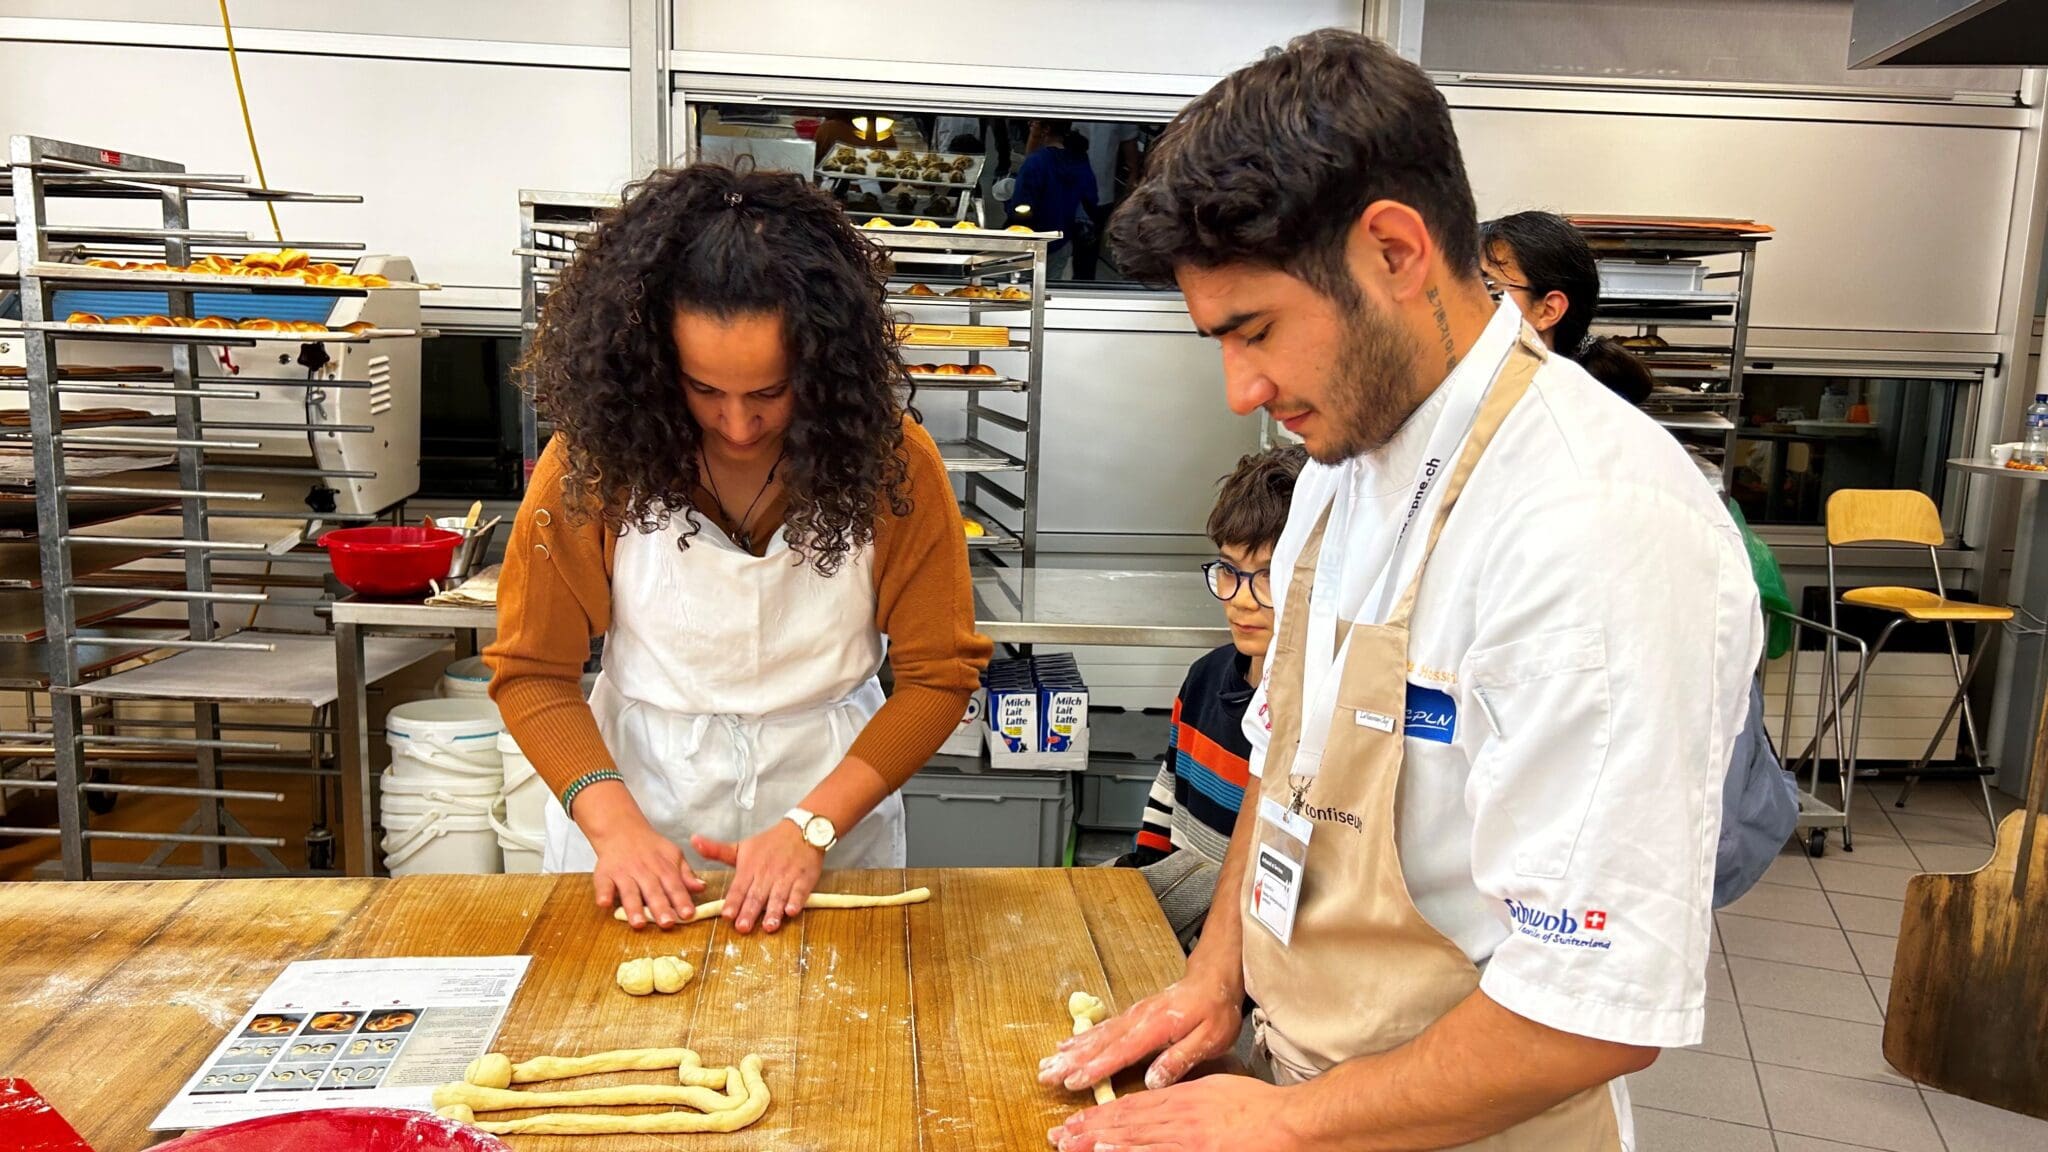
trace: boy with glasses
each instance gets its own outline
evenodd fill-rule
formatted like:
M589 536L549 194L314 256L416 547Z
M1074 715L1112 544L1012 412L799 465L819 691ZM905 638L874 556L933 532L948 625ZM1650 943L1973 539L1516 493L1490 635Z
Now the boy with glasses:
M1242 717L1260 679L1275 623L1269 561L1286 521L1295 481L1307 456L1299 447L1287 446L1243 457L1223 481L1206 527L1218 557L1202 566L1210 593L1223 602L1233 641L1202 656L1191 667L1174 702L1167 754L1152 788L1134 851L1116 861L1119 866L1141 867L1184 947L1191 947L1207 914L1248 779L1249 744L1243 732Z

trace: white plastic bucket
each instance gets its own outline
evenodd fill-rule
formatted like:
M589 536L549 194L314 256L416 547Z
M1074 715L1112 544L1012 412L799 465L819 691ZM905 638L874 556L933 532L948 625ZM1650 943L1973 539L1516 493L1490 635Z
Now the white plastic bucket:
M516 833L539 843L545 826L545 810L550 791L509 733L501 733L496 740L503 767L502 797L505 824Z
M487 699L492 672L481 657L470 657L454 661L445 670L439 686L440 696L444 698L468 698Z
M380 807L389 828L392 817L416 819L442 812L476 815L487 815L500 810L500 793L496 782L484 777L413 778L398 776L388 770L380 780Z
M388 818L382 843L387 871L394 876L422 874L493 874L504 870L503 857L491 814L439 812L427 815L414 824L394 823Z
M391 775L402 778L485 778L491 780L495 789L502 780L502 765L495 741L503 726L495 707L488 700L454 698L411 701L391 708L386 719L387 741L391 751Z
M502 856L504 871L509 874L532 874L541 871L542 849L545 832L537 827L529 831L516 828L493 816L492 824Z

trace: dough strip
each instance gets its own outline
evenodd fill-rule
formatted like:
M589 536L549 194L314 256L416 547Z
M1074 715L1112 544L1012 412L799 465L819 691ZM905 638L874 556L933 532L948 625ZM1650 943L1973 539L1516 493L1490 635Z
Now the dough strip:
M920 887L896 894L876 896L855 894L813 893L805 902L805 909L857 909L904 906L930 901L931 893L927 887ZM696 905L693 915L680 924L692 924L720 916L726 903L722 898ZM613 917L621 922L629 920L626 911L622 907L614 909Z

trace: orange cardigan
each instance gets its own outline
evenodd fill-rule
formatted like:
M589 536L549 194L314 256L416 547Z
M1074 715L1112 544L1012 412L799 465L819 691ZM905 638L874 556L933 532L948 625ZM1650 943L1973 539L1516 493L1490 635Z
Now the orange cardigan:
M498 637L484 653L493 673L490 691L512 736L556 795L581 775L615 767L579 686L592 638L608 630L611 614L611 572L619 533L593 518L573 523L562 502L567 463L563 444L551 443L539 460L513 527L498 588ZM894 692L856 739L849 753L868 762L895 788L922 767L959 722L993 646L974 630L972 591L958 506L936 446L924 428L906 417L904 427L911 513L899 518L883 507L876 522L873 565L876 629L889 637L888 657L894 672ZM716 546L698 539L691 547Z

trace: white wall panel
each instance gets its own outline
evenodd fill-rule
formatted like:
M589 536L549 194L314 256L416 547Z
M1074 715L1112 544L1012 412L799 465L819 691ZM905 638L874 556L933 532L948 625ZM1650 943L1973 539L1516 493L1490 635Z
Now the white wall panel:
M854 3L847 0L758 0L743 4L676 0L674 7L675 47L681 50L877 60L929 61L970 65L1219 76L1257 58L1265 46L1281 44L1301 32L1327 26L1362 27L1362 0L1041 0L1001 10L969 8L945 0L892 0L888 3Z
M365 34L625 47L627 43L628 0L357 0L340 3L312 3L305 0L231 0L230 15L237 28L265 28ZM10 16L146 22L219 26L218 0L7 0L0 10Z
M1258 421L1233 415L1225 405L1221 360L1215 344L1189 330L1122 332L1053 327L1045 335L1040 533L1201 534L1214 499L1216 480L1231 469L1240 455L1258 448Z
M625 72L268 54L244 56L242 66L267 173L274 186L362 194L363 205L280 205L278 212L287 234L316 239L359 239L375 250L412 256L422 276L445 284L517 287L518 189L615 190L628 175L627 78ZM253 174L225 54L211 51L0 42L0 136L27 132L182 161L191 170ZM200 204L196 221L267 234L268 218L255 206ZM134 205L98 202L89 207L95 219ZM79 205L62 206L76 219Z
M1459 107L1453 112L1482 217L1531 207L1559 211L1745 217L1772 224L1778 233L1760 249L1754 321L1757 326L1913 332L1994 333L2020 137L2013 130L1901 124L1663 117Z

